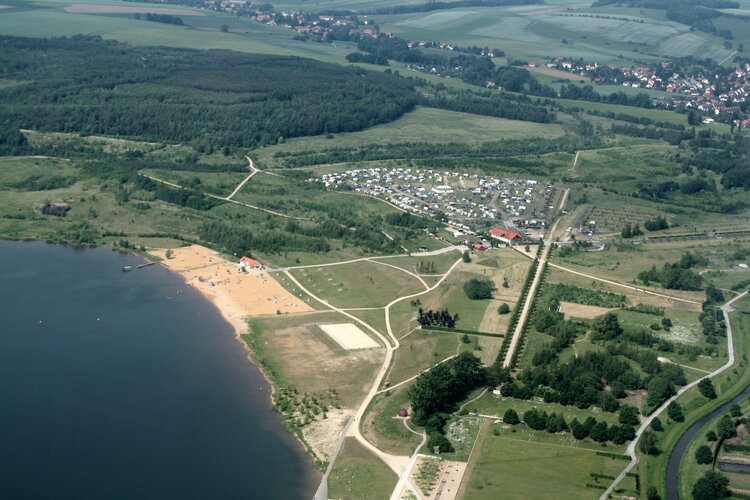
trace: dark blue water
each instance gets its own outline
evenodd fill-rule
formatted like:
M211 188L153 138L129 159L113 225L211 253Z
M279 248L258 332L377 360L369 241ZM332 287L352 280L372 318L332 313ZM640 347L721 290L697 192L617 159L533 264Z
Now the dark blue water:
M0 241L0 498L91 499L95 498L266 499L312 498L318 477L299 445L281 429L277 415L270 410L268 387L257 369L249 363L230 326L220 318L216 309L177 277L158 265L122 273L121 266L141 264L140 259L105 249L78 249L64 246Z

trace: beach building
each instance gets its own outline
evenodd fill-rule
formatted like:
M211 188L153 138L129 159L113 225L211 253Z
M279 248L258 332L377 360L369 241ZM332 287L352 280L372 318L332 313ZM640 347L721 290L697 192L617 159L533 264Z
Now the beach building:
M261 269L263 268L262 264L258 261L249 257L243 256L240 260L240 266L247 269Z

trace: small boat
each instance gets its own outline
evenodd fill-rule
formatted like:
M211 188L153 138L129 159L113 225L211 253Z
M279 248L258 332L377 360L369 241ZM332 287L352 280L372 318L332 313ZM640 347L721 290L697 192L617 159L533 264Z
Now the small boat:
M122 271L125 272L131 271L132 270L132 266L124 266L123 268L122 266Z

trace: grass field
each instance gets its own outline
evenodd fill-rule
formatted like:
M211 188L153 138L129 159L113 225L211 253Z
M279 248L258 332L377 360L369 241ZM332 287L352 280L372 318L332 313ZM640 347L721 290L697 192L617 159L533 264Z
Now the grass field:
M468 481L465 498L480 499L494 499L498 498L517 499L560 498L594 499L599 497L601 490L586 488L586 484L606 484L606 480L597 482L590 474L616 475L627 462L596 455L594 451L566 444L565 437L555 435L542 442L529 441L525 429L515 433L510 430L500 430L500 426L492 425L493 430L498 429L499 436L491 432L474 452L478 455L476 467L464 480Z
M423 286L413 277L407 274L391 268L366 261L361 261L355 263L313 268L299 269L291 271L295 278L313 293L339 307L382 307L395 298L424 290Z
M457 354L458 349L464 345L460 343L460 336L452 333L448 333L417 330L400 340L401 347L395 351L393 363L384 381L394 385L415 375L448 357Z
M255 154L261 162L269 168L277 165L272 156L278 151L291 152L325 149L335 147L353 147L366 144L400 143L407 142L427 142L442 143L446 142L477 143L506 139L533 137L555 137L563 135L564 129L558 124L545 124L489 117L425 107L417 107L417 109L390 123L376 126L361 132L335 134L333 140L323 136L290 139L283 144L260 149Z
M378 500L389 497L398 480L397 476L381 461L353 438L346 438L343 446L329 477L328 484L330 498L355 500L366 499Z
M448 271L455 262L461 258L459 252L445 252L447 253L429 256L404 256L391 258L377 259L383 262L406 270L410 272L422 275L443 274ZM432 266L432 270L427 271L429 266Z
M483 423L483 419L476 417L458 417L454 416L445 426L446 436L454 447L454 452L440 453L440 458L444 460L462 462L467 462L474 447ZM433 455L434 451L428 449L426 444L419 452L426 455Z

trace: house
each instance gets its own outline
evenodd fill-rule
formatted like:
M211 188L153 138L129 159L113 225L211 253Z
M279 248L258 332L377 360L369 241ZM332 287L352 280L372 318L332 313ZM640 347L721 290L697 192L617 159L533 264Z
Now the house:
M248 257L244 256L240 260L240 267L247 269L262 269L262 264L258 261Z
M495 238L508 243L512 243L523 238L520 233L506 229L492 229L490 232L491 237Z

